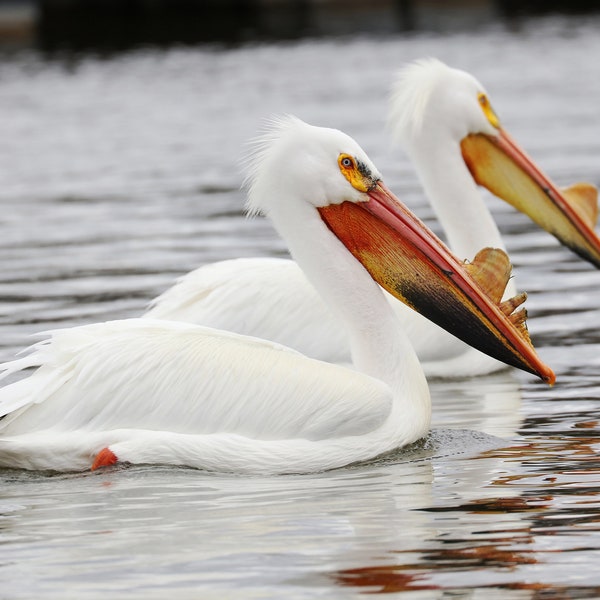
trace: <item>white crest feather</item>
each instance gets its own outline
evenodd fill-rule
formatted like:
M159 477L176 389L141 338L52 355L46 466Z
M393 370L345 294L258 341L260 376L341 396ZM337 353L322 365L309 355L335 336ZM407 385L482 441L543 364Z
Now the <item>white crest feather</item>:
M248 216L252 217L261 213L261 209L253 201L255 186L265 161L273 150L275 143L288 131L295 128L308 127L301 119L289 114L275 115L265 120L261 134L247 143L248 152L243 160L243 166L246 173L242 187L247 191L247 199L245 207Z
M428 58L415 61L404 67L399 71L391 92L390 105L389 125L393 128L392 134L396 140L406 137L418 135L422 127L430 98L442 75L449 72L450 68L442 62L435 58Z

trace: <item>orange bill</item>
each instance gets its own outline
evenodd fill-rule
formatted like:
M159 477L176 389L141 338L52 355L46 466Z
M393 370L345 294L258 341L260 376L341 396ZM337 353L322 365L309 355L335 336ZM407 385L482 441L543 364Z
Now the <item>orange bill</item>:
M555 374L537 355L526 330L524 309L514 312L525 298L524 294L502 303L501 298L510 274L510 262L502 250L484 249L470 265L459 261L439 239L390 192L381 181L368 191L368 201L360 203L346 202L319 208L321 217L330 229L369 272L376 282L394 296L471 346L505 363L535 374L550 384L554 383Z
M579 183L561 191L535 164L508 134L500 128L497 135L472 134L464 138L461 143L463 157L476 182L527 215L536 223L581 257L600 268L600 239L594 230L598 215L597 189L590 183Z

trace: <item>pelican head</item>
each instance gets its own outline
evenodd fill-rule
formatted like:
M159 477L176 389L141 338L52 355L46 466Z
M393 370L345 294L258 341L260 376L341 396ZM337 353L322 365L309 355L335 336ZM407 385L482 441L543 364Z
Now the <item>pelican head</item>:
M246 185L248 190L247 210L252 214L260 213L273 218L282 211L290 211L297 207L304 205L319 207L346 202L364 202L366 192L381 180L381 175L364 151L354 139L339 130L312 126L293 116L285 116L268 122L266 133L254 141L248 160ZM293 196L289 192L290 188L294 190Z
M580 256L600 268L600 240L594 230L598 215L597 190L592 184L579 183L565 189L559 189L527 155L504 129L485 89L474 77L463 71L451 68L436 59L426 59L410 64L400 72L392 94L390 116L390 123L396 137L411 155L421 153L423 160L437 148L452 146L460 153L475 182L529 216L535 222Z
M269 216L280 233L284 236L297 260L309 256L310 260L322 262L328 260L327 252L347 255L347 250L364 266L373 279L393 295L464 341L500 360L538 375L552 383L555 375L536 355L526 332L524 311L513 312L525 297L500 302L510 274L510 265L504 252L487 249L468 266L453 256L440 240L401 203L385 185L379 172L363 150L353 139L339 131L311 126L291 116L274 121L266 134L257 141L248 164L248 210ZM332 239L332 234L337 242L322 247L319 241Z

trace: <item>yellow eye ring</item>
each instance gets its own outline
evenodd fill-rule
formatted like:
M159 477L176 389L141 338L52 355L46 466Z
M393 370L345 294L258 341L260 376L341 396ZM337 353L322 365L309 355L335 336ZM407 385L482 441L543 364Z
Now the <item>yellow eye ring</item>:
M349 154L341 153L338 158L338 163L341 173L352 186L357 190L363 192L367 192L372 186L372 182L366 175L362 173L360 168L355 159Z

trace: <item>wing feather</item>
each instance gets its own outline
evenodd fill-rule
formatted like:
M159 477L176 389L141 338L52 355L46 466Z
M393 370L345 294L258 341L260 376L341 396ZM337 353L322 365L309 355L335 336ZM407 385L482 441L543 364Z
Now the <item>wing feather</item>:
M0 423L4 435L10 435L54 428L64 431L84 430L99 431L129 428L200 434L227 432L260 439L286 439L300 437L313 440L346 435L359 435L375 428L385 420L391 408L391 390L380 381L340 366L316 361L275 343L189 324L145 319L132 319L54 331L49 339L33 347L32 354L2 366L5 373L36 365L38 369L27 378L0 389L0 415L18 411Z
M153 302L145 317L189 322L275 341L295 349L308 356L331 362L350 362L349 342L343 326L336 315L330 310L310 284L297 264L292 260L273 258L242 258L218 262L203 266L185 275Z

